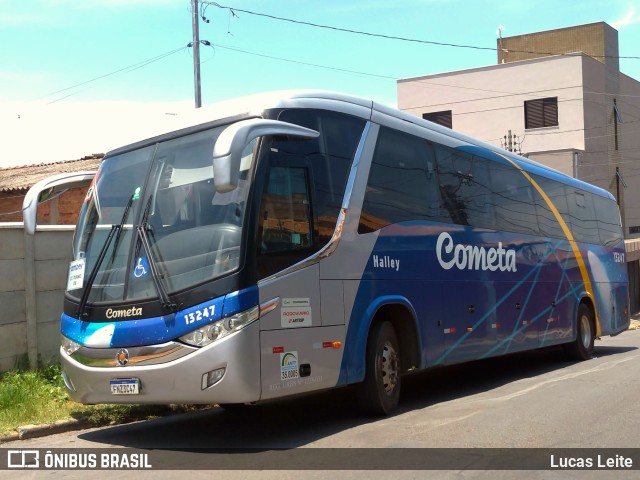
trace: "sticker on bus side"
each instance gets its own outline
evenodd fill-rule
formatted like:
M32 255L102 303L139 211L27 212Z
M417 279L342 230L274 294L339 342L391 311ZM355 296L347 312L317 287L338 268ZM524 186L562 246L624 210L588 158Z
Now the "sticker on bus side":
M86 259L82 258L70 262L68 277L67 287L67 291L75 290L82 288L86 263Z
M298 351L292 351L280 354L281 381L284 381L299 378L298 361Z
M286 298L282 300L281 315L281 328L288 328L307 327L312 326L312 312L309 298Z

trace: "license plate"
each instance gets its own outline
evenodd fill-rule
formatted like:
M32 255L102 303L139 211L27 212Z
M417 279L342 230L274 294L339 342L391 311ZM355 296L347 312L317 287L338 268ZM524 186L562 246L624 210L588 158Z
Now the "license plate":
M135 395L139 394L139 379L114 379L110 380L111 393L117 395Z

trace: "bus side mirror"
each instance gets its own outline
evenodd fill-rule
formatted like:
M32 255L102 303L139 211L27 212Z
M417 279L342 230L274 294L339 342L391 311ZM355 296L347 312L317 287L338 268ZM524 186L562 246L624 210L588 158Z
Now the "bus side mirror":
M221 193L233 191L238 185L242 154L246 146L254 139L262 136L275 135L290 136L309 139L319 137L319 132L293 124L276 120L254 119L250 119L237 122L229 126L220 134L213 148L213 159L214 183L216 191Z
M46 178L38 182L31 187L23 199L23 215L24 231L26 235L34 236L36 228L36 219L38 204L68 189L82 187L90 185L96 174L96 171L77 171L58 174Z

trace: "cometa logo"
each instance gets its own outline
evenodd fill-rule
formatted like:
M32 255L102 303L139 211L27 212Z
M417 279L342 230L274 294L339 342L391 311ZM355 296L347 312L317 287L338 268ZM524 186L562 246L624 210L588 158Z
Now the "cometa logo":
M438 260L442 268L449 270L455 266L460 270L469 270L496 271L496 270L513 272L517 272L516 261L516 251L513 249L506 249L502 247L502 243L500 241L497 248L488 248L461 244L455 245L453 239L450 234L444 232L439 235L436 245L436 252Z
M127 318L137 316L142 316L142 307L131 307L133 308L116 310L109 308L106 312L106 317L110 319L117 318Z

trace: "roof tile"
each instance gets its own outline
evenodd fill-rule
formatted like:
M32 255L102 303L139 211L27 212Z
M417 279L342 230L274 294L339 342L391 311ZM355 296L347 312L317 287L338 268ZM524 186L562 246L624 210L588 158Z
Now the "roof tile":
M0 192L9 192L27 190L37 182L56 174L69 172L89 170L96 170L102 161L104 154L93 154L78 160L74 160L51 163L4 168L0 168Z

